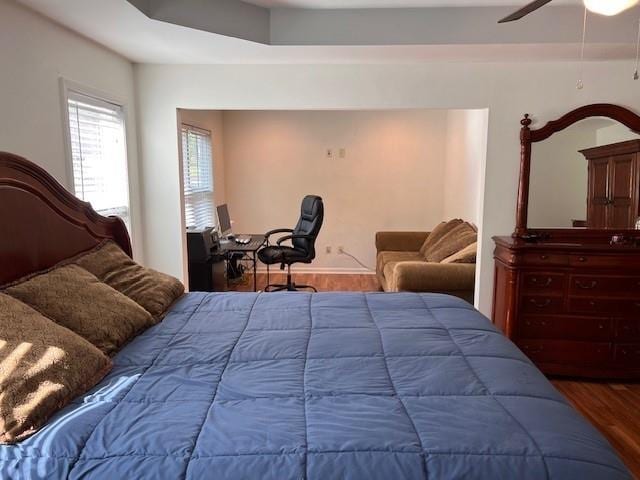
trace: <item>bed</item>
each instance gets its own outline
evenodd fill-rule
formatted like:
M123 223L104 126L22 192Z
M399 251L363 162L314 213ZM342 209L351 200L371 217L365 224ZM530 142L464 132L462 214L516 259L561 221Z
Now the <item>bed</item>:
M0 478L273 479L498 479L628 479L632 477L604 438L567 403L530 361L483 316L463 300L437 294L333 293L188 293L178 301L161 322L137 337L113 357L114 368L101 383L60 411L40 432L14 446L0 446ZM121 221L103 218L62 189L46 172L21 158L0 153L0 219L11 234L0 236L1 283L52 265L111 237L130 252L129 240Z

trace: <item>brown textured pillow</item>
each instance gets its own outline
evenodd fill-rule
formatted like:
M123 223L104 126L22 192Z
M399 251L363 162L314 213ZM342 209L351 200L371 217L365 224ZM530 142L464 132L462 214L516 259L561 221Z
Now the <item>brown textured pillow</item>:
M433 247L438 241L450 231L464 222L460 219L454 219L447 222L443 222L437 225L433 230L427 237L425 241L420 249L420 253L426 258Z
M445 264L452 263L475 263L477 254L477 242L474 242L461 250L446 258L439 262Z
M46 317L78 334L107 354L112 354L142 330L154 324L151 315L133 301L97 279L94 275L76 265L66 265L34 276L7 288L5 292L34 308Z
M127 255L112 241L107 241L75 260L75 263L90 272L102 281L133 300L158 319L167 310L170 305L184 293L184 285L174 277L143 267L135 262Z
M2 355L0 363L0 443L15 443L33 434L58 410L99 382L111 368L111 360L88 342L71 331L56 324L20 301L0 292L0 351Z
M426 259L429 262L434 262L438 263L469 245L477 241L477 231L469 224L464 222L451 230L445 235L427 252Z

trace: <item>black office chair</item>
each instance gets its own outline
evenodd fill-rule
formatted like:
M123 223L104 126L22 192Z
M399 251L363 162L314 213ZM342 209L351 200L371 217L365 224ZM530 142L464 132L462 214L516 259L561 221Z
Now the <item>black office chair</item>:
M296 291L300 289L310 289L317 292L314 286L306 285L296 285L291 279L291 265L295 263L311 263L315 256L315 241L320 231L323 222L324 210L322 198L314 195L307 195L302 202L300 219L294 229L278 229L266 232L267 246L258 251L258 258L266 265L280 264L280 269L284 270L285 264L287 268L287 284L270 284L265 287L266 292L284 291ZM290 233L276 240L276 245L269 245L269 237L278 233ZM281 245L290 239L292 247Z

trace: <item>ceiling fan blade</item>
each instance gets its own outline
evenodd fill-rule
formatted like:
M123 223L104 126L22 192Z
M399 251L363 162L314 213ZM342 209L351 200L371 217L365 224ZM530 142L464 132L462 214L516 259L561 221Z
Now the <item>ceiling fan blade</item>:
M504 23L513 21L518 20L527 15L535 11L544 6L553 0L535 0L517 11L506 17L498 21L498 23Z

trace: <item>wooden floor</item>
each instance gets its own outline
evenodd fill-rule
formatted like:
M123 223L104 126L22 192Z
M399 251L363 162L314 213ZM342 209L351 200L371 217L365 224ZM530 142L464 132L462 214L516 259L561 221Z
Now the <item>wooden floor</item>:
M375 275L351 274L308 274L302 273L293 275L294 283L301 284L312 285L319 291L378 291L380 287ZM241 283L230 284L230 288L237 291L253 291L253 275L247 274ZM286 283L286 275L282 273L278 270L277 273L270 273L269 283ZM258 273L257 280L258 290L263 290L267 283L267 277L266 273Z
M590 382L561 379L552 379L552 383L574 405L576 409L601 431L613 446L638 480L640 480L640 383L618 383ZM376 277L371 275L294 274L294 281L300 284L309 284L314 286L320 291L378 291L379 287ZM243 282L232 286L233 290L248 291L253 290L253 279L251 275L247 275ZM264 289L266 283L266 274L258 274L258 290ZM281 283L285 280L284 274L271 274L270 282Z
M640 383L618 383L590 382L554 379L552 383L593 425L601 431L617 451L637 479L640 479Z

